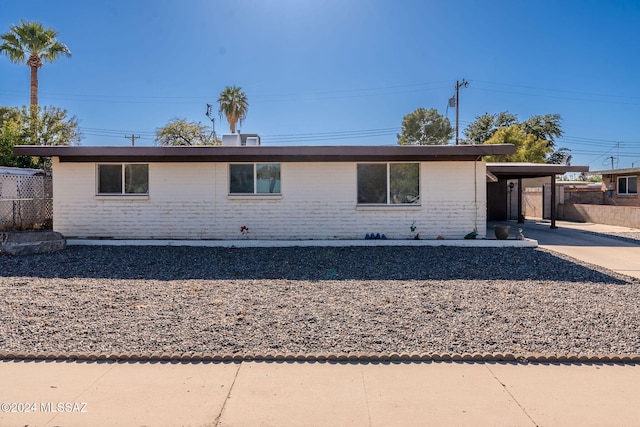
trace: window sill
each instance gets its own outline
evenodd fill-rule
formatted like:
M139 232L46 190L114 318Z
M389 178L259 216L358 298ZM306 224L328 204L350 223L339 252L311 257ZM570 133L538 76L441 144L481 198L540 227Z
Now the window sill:
M618 193L615 195L622 197L637 197L638 194L636 193Z
M131 201L149 201L149 194L141 195L133 195L115 194L113 195L96 195L94 200L117 201L124 201L122 200Z
M422 209L421 205L406 204L406 205L401 204L391 205L364 205L360 204L356 206L356 210L359 211L418 211Z
M233 195L228 195L227 198L229 200L268 200L272 201L277 200L282 200L282 194L242 194L244 195L235 194Z

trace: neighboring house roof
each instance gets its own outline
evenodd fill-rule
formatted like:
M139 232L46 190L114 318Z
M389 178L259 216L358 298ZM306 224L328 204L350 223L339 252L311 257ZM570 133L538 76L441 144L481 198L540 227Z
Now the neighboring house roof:
M132 147L128 146L111 147L97 146L14 146L14 154L19 155L42 156L58 156L61 162L120 162L124 161L139 162L272 162L336 162L359 161L421 161L476 160L480 157L490 155L512 154L515 148L510 144L489 144L483 145L379 146L254 146L249 147L227 146Z
M590 172L591 174L606 175L636 175L640 174L640 168L625 168L623 169L614 169L595 171Z
M4 175L27 176L44 175L48 173L43 170L39 169L22 168L14 167L0 166L0 174Z
M527 178L542 177L546 176L561 175L570 172L589 172L589 166L569 166L561 164L524 163L516 162L491 162L487 164L487 171L498 177L504 179Z

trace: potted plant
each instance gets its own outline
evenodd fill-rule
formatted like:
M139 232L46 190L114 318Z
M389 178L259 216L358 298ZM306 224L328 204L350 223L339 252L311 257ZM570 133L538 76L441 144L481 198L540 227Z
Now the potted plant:
M505 240L508 238L510 230L510 226L495 225L494 228L496 239L501 240Z

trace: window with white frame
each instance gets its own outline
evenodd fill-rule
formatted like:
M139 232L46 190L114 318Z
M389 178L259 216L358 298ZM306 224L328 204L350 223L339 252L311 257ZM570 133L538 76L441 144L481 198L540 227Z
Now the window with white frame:
M97 164L97 195L147 195L149 186L148 173L148 164Z
M362 163L357 165L357 204L379 204L394 205L411 204L415 205L420 203L419 167L419 163Z
M617 187L617 191L618 195L637 195L637 176L621 176L623 177L618 177L617 182L618 183Z
M229 194L234 195L257 194L281 194L280 164L267 164L254 163L250 164L229 164Z

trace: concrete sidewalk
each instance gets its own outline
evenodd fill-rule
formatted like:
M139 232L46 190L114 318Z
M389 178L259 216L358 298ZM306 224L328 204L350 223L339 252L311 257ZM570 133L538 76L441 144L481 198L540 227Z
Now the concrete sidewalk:
M252 362L230 363L138 363L26 362L0 361L0 401L3 405L0 415L0 426L257 426L324 426L507 425L511 426L622 425L640 425L640 412L637 397L640 393L640 366L607 364L540 364L439 362L425 363L280 363Z
M563 221L557 221L557 229L549 229L550 221L534 220L528 220L519 225L515 221L490 223L487 229L488 237L493 237L493 225L511 225L511 231L510 235L514 237L518 228L522 228L525 236L538 242L539 247L569 256L583 262L603 267L621 274L640 279L640 240L636 243L618 239L608 235L622 235L626 233L636 233L640 236L640 230L609 225L588 223L579 223Z

